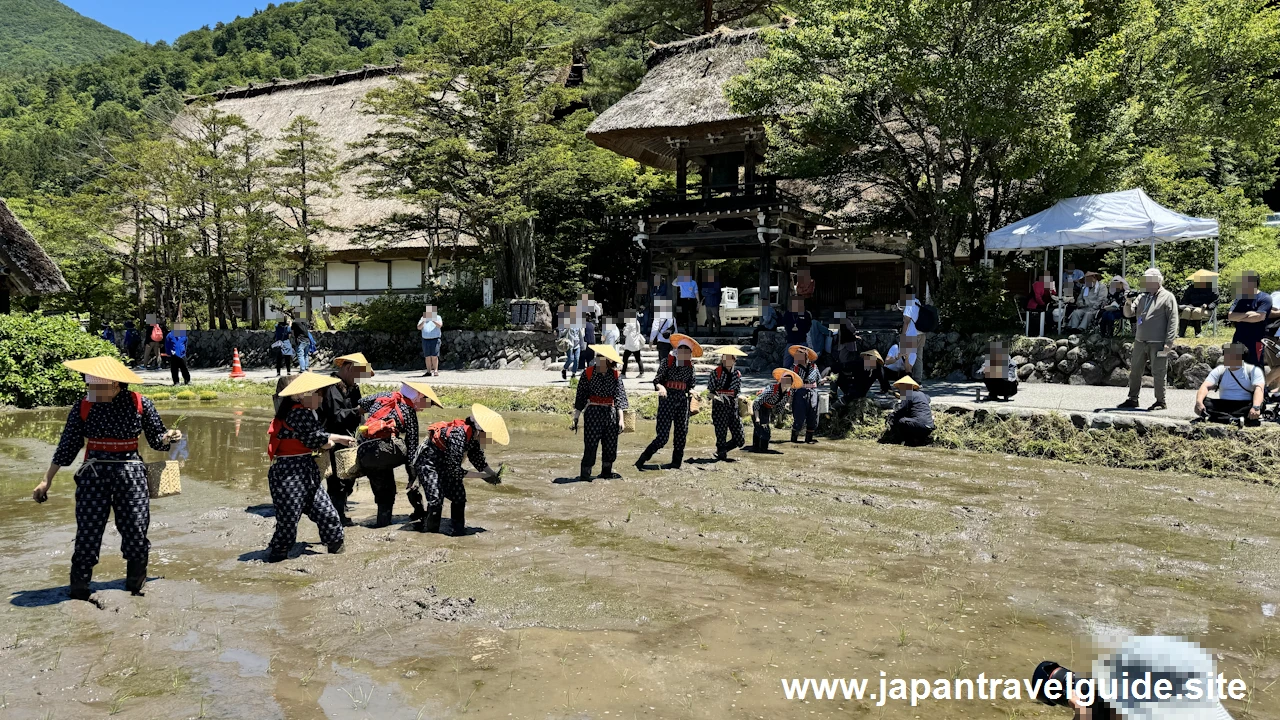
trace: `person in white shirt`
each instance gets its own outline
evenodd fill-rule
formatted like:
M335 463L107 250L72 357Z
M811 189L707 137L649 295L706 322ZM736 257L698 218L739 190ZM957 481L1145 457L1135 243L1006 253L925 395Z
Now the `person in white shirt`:
M1216 422L1236 423L1242 426L1246 421L1255 422L1259 420L1263 406L1265 383L1261 368L1244 362L1245 346L1237 343L1224 346L1223 364L1213 369L1198 390L1194 410L1200 418ZM1213 389L1219 389L1219 399L1208 398L1208 392Z
M915 297L915 291L913 285L905 285L903 299L900 305L903 315L902 337L913 337L919 334L916 324L919 318L921 304Z
M426 305L423 314L418 322L417 327L421 333L425 370L423 377L434 375L438 377L438 363L443 321L433 305Z
M912 375L918 360L917 336L907 336L901 346L897 344L893 345L889 350L885 360L884 370L885 376L891 383L903 377Z
M601 336L604 344L611 346L617 349L620 341L620 332L612 317L602 317Z
M645 344L645 337L634 310L626 310L623 314L624 319L622 355L623 359L621 377L626 378L630 358L634 356L639 367L638 377L643 376L644 372L641 352Z
M655 301L655 316L650 329L649 341L655 345L659 354L659 366L664 365L671 350L670 337L678 332L670 300Z

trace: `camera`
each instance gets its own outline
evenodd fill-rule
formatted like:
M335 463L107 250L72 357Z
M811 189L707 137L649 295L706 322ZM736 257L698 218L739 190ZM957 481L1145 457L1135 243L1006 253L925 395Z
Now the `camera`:
M1052 661L1045 660L1037 665L1032 678L1035 688L1035 700L1050 706L1073 707L1068 698L1073 698L1092 709L1092 717L1096 720L1113 720L1116 716L1110 707L1098 697L1097 690L1091 677L1087 675L1078 674Z

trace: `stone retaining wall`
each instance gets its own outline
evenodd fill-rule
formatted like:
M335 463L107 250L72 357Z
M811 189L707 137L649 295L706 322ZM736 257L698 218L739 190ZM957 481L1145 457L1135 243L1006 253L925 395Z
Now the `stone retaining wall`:
M553 365L556 351L554 333L523 331L479 331L445 330L441 345L441 367L446 369L475 368L544 368ZM351 331L327 332L313 331L317 346L317 355L311 360L314 365L327 367L332 358L362 351L377 368L404 370L422 367L420 335L416 331L398 334ZM246 367L274 366L270 352L274 331L224 330L189 331L188 358L190 367L223 367L230 366L233 348L239 348L242 365Z

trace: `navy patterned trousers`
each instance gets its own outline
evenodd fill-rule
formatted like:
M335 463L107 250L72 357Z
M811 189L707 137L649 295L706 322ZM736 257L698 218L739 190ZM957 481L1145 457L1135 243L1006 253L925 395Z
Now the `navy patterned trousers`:
M284 555L291 550L295 542L300 518L304 514L317 525L321 542L329 546L344 541L344 528L328 494L323 490L318 467L311 455L278 457L271 466L268 475L270 493L275 507L276 519L276 528L268 547L273 554Z
M125 462L106 462L98 461L82 467L76 474L75 511L77 526L71 570L71 583L87 581L97 563L108 516L114 510L116 527L121 537L121 553L126 560L148 562L150 544L147 535L150 520L148 486L145 466L141 461Z

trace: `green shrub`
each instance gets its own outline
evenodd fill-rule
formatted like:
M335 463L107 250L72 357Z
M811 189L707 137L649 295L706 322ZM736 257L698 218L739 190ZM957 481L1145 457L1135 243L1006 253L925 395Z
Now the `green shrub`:
M343 330L395 333L400 334L415 331L426 301L422 294L394 294L388 293L372 298L364 303L352 304L343 314L352 316L342 321Z
M1280 254L1275 246L1267 248L1259 248L1250 251L1228 263L1222 270L1219 285L1219 290L1226 303L1234 299L1235 285L1243 270L1252 270L1258 273L1260 282L1259 289L1264 292L1272 292L1280 289Z
M491 306L473 311L468 314L462 326L464 329L476 331L497 330L504 330L508 326L509 312L505 302L496 302Z
M950 266L944 273L940 289L934 299L939 312L941 322L945 329L962 333L991 332L1017 327L1017 311L1014 300L1004 288L1004 278L998 270L989 270L978 266L966 267Z
M84 393L85 387L81 376L61 366L61 361L105 355L121 357L114 346L98 337L82 331L80 324L69 316L46 316L23 313L0 315L0 404L29 408L38 406L69 405Z
M174 399L181 400L193 400L197 398L196 393L190 390L183 390L174 395Z

